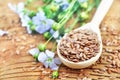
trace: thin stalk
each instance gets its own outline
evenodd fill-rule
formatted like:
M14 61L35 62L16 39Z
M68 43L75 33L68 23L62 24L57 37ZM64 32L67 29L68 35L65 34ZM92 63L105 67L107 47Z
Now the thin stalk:
M55 33L54 31L54 33L45 43L45 47L53 37L53 36Z
M53 0L49 3L43 4L42 8L43 7L48 6L48 5L53 3L55 1Z
M66 14L64 18L63 18L61 23L59 23L61 26L62 27L68 20L77 9L78 7L78 5L76 9L74 9L74 5L73 5L69 13L67 13L67 16ZM73 12L72 10L73 8ZM74 2L74 4L75 4L75 3Z
M52 48L52 51L53 53L56 49L56 43L55 41Z
M46 46L53 37L52 35L46 42L45 45Z
M61 24L60 22L61 26L62 26L67 22L74 12L71 12L67 17Z
M69 15L69 14L74 6L74 5L76 1L77 0L75 0L69 5L71 5L68 9L67 13L65 15L62 20L61 19L59 23L61 23L65 20L63 19L66 19L67 15Z
M78 22L79 21L79 17L78 16L70 27L69 26L68 32L70 32L75 26Z

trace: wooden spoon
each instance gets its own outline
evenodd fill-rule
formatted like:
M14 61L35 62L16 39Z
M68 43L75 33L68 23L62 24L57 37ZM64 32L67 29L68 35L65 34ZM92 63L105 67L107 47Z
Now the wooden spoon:
M89 60L78 62L76 63L68 60L63 57L60 52L59 47L61 42L60 40L57 46L57 53L60 59L63 63L64 64L69 67L72 68L76 69L85 68L93 64L98 60L101 55L102 51L102 41L100 32L99 27L100 24L104 17L108 11L113 1L114 0L101 0L101 2L98 8L97 9L97 10L93 18L90 22L83 26L79 28L75 29L75 31L84 30L89 30L97 34L99 42L100 42L100 47L99 54L98 52L96 56L89 59ZM67 33L66 35L65 33L65 36L62 38L66 38Z

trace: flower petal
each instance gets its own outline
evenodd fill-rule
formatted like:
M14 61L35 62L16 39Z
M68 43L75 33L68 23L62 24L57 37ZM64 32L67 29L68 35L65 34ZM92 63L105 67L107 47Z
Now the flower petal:
M33 23L38 26L39 24L40 26L40 22L39 17L35 16L32 18Z
M63 1L62 5L61 6L62 11L63 10L67 9L69 5L68 1Z
M46 61L43 63L46 69L47 68L49 67L49 63Z
M53 62L55 61L51 62L50 66L48 66L52 69L50 70L58 70L59 66L58 66Z
M51 51L47 50L45 52L48 57L53 58L55 55L55 53Z
M54 61L55 63L60 65L62 63L59 58L54 58Z
M55 39L59 37L59 31L56 31L53 35L53 36Z
M52 36L55 32L51 27L50 32L52 34Z
M42 20L45 20L46 18L45 13L43 11L39 11L38 15L40 18L38 19Z
M54 20L50 19L46 19L47 24L51 27L54 22Z
M46 17L43 11L41 11L35 14L37 15L32 18L33 22L36 21L34 22L38 21L40 22L41 21L42 21L46 19ZM37 24L38 24L38 23L37 22Z
M22 12L24 8L24 4L25 3L21 2L19 4L18 2L17 8L17 12L18 14Z
M33 22L34 24L35 22L36 28L35 27L36 32L37 32L41 34L42 34L47 31L50 30L52 25L54 21L51 19L46 19L40 20L36 19L35 21L34 18L35 20L35 16L32 20L34 20Z
M8 34L8 32L6 31L0 30L0 36L2 36L6 34Z
M35 48L31 49L27 52L33 56L37 53L39 53L39 49L38 48Z
M8 3L8 7L12 10L17 13L16 6L17 5L13 5L10 3Z
M33 33L32 32L32 30L30 29L31 28L27 26L26 29L29 34Z
M36 32L40 33L38 34L43 34L45 31L46 33L46 31L43 24L39 24L41 25L35 27Z
M43 52L41 52L38 57L38 61L44 63L47 58L48 58L46 54Z
M28 23L31 19L28 17L30 16L24 15L21 17L22 26L26 26L27 28L28 24Z

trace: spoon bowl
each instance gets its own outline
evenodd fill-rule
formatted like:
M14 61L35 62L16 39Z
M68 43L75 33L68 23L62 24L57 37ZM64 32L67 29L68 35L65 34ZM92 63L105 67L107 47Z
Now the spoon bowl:
M75 29L75 31L86 30L88 30L92 32L97 34L97 36L99 43L99 52L95 54L97 55L87 60L78 62L74 62L70 61L65 58L64 58L59 49L61 41L58 42L57 48L57 52L58 56L63 63L65 65L71 68L76 69L85 68L90 66L96 62L98 60L102 53L102 41L100 32L99 27L99 25L103 19L110 7L113 1L114 0L102 0L93 18L94 19L90 20L92 21L79 28ZM68 33L66 33L63 38L66 38L67 34Z
M97 26L91 23L87 23L87 24L79 28L75 29L75 31L85 30L89 29L88 30L92 32L97 33L99 44L100 44L99 49L99 53L96 53L96 56L84 61L78 62L76 63L68 60L63 57L60 52L59 47L61 42L58 43L57 49L57 53L60 59L63 63L64 64L69 67L72 68L77 69L84 68L88 67L93 64L98 60L101 55L102 51L102 42L101 38L100 31L98 28L97 30L93 27L95 26ZM64 34L66 35L62 38L66 38L67 34Z

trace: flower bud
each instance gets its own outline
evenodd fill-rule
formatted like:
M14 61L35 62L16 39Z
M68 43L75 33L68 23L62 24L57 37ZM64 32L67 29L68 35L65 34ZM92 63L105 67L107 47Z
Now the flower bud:
M80 3L80 5L83 9L87 9L88 7L88 2L84 1L86 2Z
M38 60L39 53L35 53L33 57L34 57L37 62Z
M55 78L58 78L58 71L53 71L52 76L53 80Z
M59 23L53 23L52 28L55 32L56 31L60 29L61 27Z
M50 9L54 12L55 12L59 9L59 5L51 5L51 8Z
M41 52L44 52L46 49L46 45L44 44L40 44L39 43L38 48Z
M44 38L47 39L48 39L52 36L50 32L45 32L44 34Z
M31 18L37 14L33 11L30 11L29 16Z
M80 14L80 18L82 18L84 20L89 18L89 16L87 12L81 12Z
M28 12L28 9L24 8L23 11L23 12L25 16Z
M31 28L30 29L33 31L35 31L35 27L37 26L33 25L29 27Z
M32 26L33 24L32 20L30 20L29 22L28 20L28 25Z

